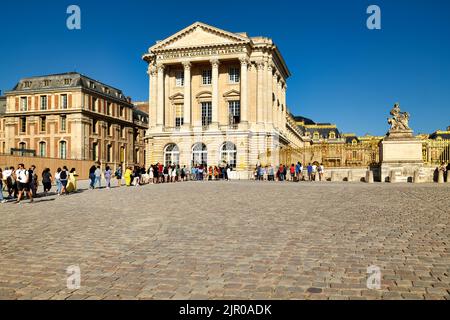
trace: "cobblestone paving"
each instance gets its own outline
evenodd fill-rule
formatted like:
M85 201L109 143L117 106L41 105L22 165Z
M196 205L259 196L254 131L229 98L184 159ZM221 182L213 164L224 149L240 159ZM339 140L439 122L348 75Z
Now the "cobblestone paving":
M206 183L191 182L165 185L85 191L69 196L37 199L35 204L0 204L0 299L271 299L450 299L450 281L450 218L450 185L439 185L336 183L297 183L217 182ZM81 270L81 289L69 290L66 286L66 267L77 264ZM367 289L367 266L380 266L382 274L381 290Z

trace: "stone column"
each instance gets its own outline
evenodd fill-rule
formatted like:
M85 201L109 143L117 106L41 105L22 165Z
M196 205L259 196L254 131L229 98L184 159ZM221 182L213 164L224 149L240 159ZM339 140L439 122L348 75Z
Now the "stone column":
M241 99L240 103L241 107L241 122L243 123L247 123L248 121L248 67L248 61L247 57L242 57L241 59L240 57L241 67L240 81L241 87L240 86L241 95Z
M191 124L191 63L188 61L184 62L183 61L184 71L184 113L183 111L184 125L188 128Z
M157 96L157 70L155 66L149 65L148 71L149 79L149 108L148 112L150 119L150 127L154 127L156 126L156 122Z
M277 85L278 77L277 72L274 72L273 76L272 77L272 90L275 96L275 100L272 106L272 116L273 122L275 127L278 128L278 121L277 96L278 96L277 91Z
M281 108L282 108L282 86L281 77L279 81L278 80L278 84L277 88L278 94L279 106L277 106L277 111L278 109L277 115L278 127L281 132L282 128L282 116L283 112Z
M263 81L264 63L265 62L261 61L257 63L257 124L262 124L264 121L264 108L263 99L264 95L263 88Z
M273 93L272 82L272 72L273 68L269 61L267 68L267 83L266 88L267 92L266 105L266 112L267 114L266 119L266 123L268 123L272 128L273 120L273 106L272 97Z
M159 64L157 67L158 76L157 74L158 79L157 90L158 90L157 101L157 126L164 126L164 100L165 96L164 91L164 85L165 81L164 76L164 71L165 67L163 64Z
M219 97L219 67L220 63L218 59L213 59L209 62L211 62L212 68L212 123L214 126L218 126L218 119Z
M282 126L282 130L285 130L286 126L286 118L287 110L286 99L286 95L287 85L284 83L283 82L282 89L282 96L283 108L281 126Z

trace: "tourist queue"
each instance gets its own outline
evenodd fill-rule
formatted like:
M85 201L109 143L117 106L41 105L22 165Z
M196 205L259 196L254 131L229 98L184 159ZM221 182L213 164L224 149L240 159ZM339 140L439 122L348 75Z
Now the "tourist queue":
M254 171L254 179L258 181L290 181L294 182L303 181L315 181L316 178L320 181L324 180L325 169L323 164L318 165L309 163L306 169L306 175L304 175L304 167L299 161L297 164L293 164L289 167L282 164L276 167L272 165L266 166L257 165Z

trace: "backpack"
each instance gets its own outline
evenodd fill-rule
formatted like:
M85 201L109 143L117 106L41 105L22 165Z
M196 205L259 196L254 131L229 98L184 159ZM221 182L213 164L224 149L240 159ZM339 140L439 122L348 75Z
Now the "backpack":
M64 169L62 172L61 170L60 176L60 180L66 180L67 178L67 173Z

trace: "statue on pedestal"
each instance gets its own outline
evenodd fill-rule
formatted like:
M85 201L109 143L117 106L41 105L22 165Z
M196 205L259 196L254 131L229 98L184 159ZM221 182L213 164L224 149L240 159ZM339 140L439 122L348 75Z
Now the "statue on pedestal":
M388 123L389 123L391 127L389 131L391 132L396 131L410 131L411 129L409 126L409 120L410 116L408 112L402 112L401 113L400 108L398 103L396 103L390 113L393 117L392 118L388 118Z

